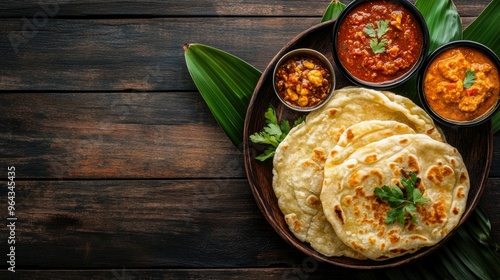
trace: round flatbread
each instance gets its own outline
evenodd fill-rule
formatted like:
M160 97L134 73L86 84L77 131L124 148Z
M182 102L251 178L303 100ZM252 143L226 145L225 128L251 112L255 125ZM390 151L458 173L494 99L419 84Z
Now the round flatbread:
M462 158L457 149L446 143L441 142L422 134L406 134L393 136L364 145L351 153L341 149L335 157L329 157L324 168L324 183L320 197L325 215L341 241L367 258L375 260L383 260L414 252L422 247L434 245L443 239L458 223L465 209L470 186L467 170ZM418 175L417 187L429 201L416 204L415 223L407 213L404 224L396 223L386 224L387 212L392 209L388 203L374 194L375 188L384 186L399 187L405 192L400 180L412 172ZM344 151L348 155L341 157Z
M293 128L277 148L273 161L273 188L278 200L279 206L291 231L299 240L310 243L315 250L327 256L348 256L354 258L365 258L339 240L332 227L325 217L322 208L322 204L319 197L322 189L324 164L331 150L336 146L344 132L351 126L367 120L392 121L408 127L408 132L423 133L439 141L443 141L443 137L434 125L432 119L419 107L407 98L388 92L384 92L356 87L349 87L335 91L330 101L321 108L309 114L303 123ZM398 134L396 126L390 129L392 134Z

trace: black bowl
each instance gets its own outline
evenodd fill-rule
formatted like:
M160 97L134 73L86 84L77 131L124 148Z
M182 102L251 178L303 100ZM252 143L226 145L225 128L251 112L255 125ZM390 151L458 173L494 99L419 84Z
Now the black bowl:
M370 88L381 89L386 89L393 88L405 82L414 76L419 71L425 60L428 51L430 38L428 29L425 20L420 12L413 4L406 0L355 0L345 7L345 8L339 15L334 26L332 39L334 58L336 64L342 74L343 74L354 84ZM360 77L357 77L346 68L339 57L339 49L343 43L344 47L353 48L348 43L338 42L339 29L344 22L354 9L369 2L381 2L389 4L394 4L403 8L412 15L418 26L422 35L422 45L417 59L413 62L411 66L401 71L393 77L390 77L386 80L373 82ZM376 56L370 46L368 40L372 39L369 34L363 32L364 40L362 49L367 51L364 53L372 56ZM395 60L402 55L399 51L397 55L398 56L391 58ZM358 65L368 71L368 67ZM376 39L382 41L383 37Z
M419 98L425 110L438 122L445 125L453 127L468 127L481 124L491 119L496 112L500 109L500 102L498 96L496 99L496 104L494 100L494 104L484 113L469 121L461 121L455 120L442 116L432 109L425 94L425 76L431 64L439 55L448 50L463 47L471 48L480 52L490 59L500 74L500 60L496 54L492 50L480 43L467 40L458 40L443 45L435 50L427 59L419 74L418 83L418 88ZM499 82L500 80L500 76L497 75ZM448 106L454 106L452 103ZM500 87L499 83L496 87Z

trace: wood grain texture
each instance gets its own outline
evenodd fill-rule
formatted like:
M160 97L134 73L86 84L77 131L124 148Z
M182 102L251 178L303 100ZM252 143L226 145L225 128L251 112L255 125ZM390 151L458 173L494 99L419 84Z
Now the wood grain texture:
M159 181L155 180L125 181L25 181L17 183L17 249L20 268L34 267L53 268L102 267L230 267L263 266L294 260L288 254L291 250L272 230L260 214L245 180L220 179L216 180ZM2 202L6 203L6 193L2 190ZM1 233L6 234L6 228L2 226Z
M279 49L298 33L318 22L318 18L298 18L291 21L287 18L183 18L155 19L79 19L75 20L59 19L50 20L39 28L30 29L23 33L23 21L8 19L0 20L0 50L4 56L0 63L0 90L91 91L131 90L144 91L196 91L186 67L182 45L186 43L202 43L221 49L237 56L260 69L264 69Z
M299 33L318 23L329 1L234 0L180 1L140 0L28 0L24 1L0 1L0 168L16 165L16 199L19 221L17 231L18 274L7 273L5 261L0 266L0 279L292 279L359 278L359 271L317 263L291 246L274 231L260 211L246 179L242 153L230 143L205 105L186 69L182 48L184 43L203 43L229 52L264 70L280 49ZM494 138L492 169L480 205L491 220L493 238L500 241L500 135ZM454 0L464 25L469 25L489 1L485 0ZM0 188L0 207L7 206L7 188ZM7 227L0 227L0 236L8 236ZM0 173L0 185L5 186L5 173ZM0 211L0 219L6 220L6 211ZM3 242L0 254L6 254Z
M179 1L143 0L145 1L123 0L106 1L102 0L96 1L86 0L82 1L74 0L28 0L26 1L5 1L0 3L0 17L31 17L38 13L54 17L89 16L177 16L275 16L314 16L321 17L330 1L325 0L312 0L307 2L296 0L281 1L277 0L264 1L252 0L248 1L214 0L197 1L195 0ZM455 1L459 13L463 16L476 16L489 1L481 0L472 0L470 1ZM340 1L347 4L353 1L347 0ZM415 0L409 1L415 4Z
M319 23L319 18L270 18L266 17L248 18L217 18L180 18L122 19L51 19L37 27L19 19L0 19L0 50L4 58L0 61L0 91L120 91L125 90L148 91L196 91L186 67L182 47L186 43L202 43L221 49L237 56L261 70L265 68L274 56L285 44L302 31Z
M330 278L333 272L336 277L347 278L359 273L347 270L326 268L320 266L308 259L304 259L303 262L298 263L286 268L232 268L204 269L130 269L122 268L106 270L86 270L80 269L76 270L21 270L17 273L19 277L24 278L32 277L36 275L36 279L45 280L76 279L82 279L105 280L114 279L169 280L176 280L180 279L189 280L196 280L200 279L209 280L232 279L250 280L254 279L258 280L273 279L308 279L313 280Z
M83 178L89 179L114 178L245 178L241 152L233 146L220 127L197 92L155 92L97 93L65 93L0 93L0 103L6 109L0 116L0 141L6 145L0 145L0 154L6 164L15 165L21 178L50 178L54 179Z
M158 267L213 268L248 267L274 267L300 265L308 256L290 246L273 230L259 210L245 179L220 179L216 180L103 180L21 181L17 182L17 253L19 269L108 268ZM492 237L497 241L500 236L500 206L495 201L500 195L500 179L489 179L481 205L492 222ZM0 203L6 205L6 188L1 188L0 193ZM0 235L7 236L7 227L0 227ZM340 267L324 265L335 271L342 271ZM5 220L5 214L1 213L0 218Z

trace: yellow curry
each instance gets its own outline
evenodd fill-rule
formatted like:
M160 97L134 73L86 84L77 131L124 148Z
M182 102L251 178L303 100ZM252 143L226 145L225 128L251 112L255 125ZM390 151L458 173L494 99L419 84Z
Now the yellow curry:
M430 107L435 113L446 119L457 121L471 121L480 117L487 112L497 104L499 96L499 75L498 70L493 62L483 53L475 49L468 47L460 47L449 49L438 55L430 64L425 74L424 87L425 96Z

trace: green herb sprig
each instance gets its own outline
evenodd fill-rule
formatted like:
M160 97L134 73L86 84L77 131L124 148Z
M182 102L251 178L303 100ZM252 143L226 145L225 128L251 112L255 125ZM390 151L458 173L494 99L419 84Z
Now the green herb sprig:
M396 186L392 187L385 186L375 188L374 193L383 200L387 201L389 205L392 209L387 212L385 223L388 224L395 222L397 222L404 225L405 221L405 213L409 214L413 222L417 222L416 216L414 214L416 210L416 203L424 203L430 200L429 198L423 198L423 193L416 187L417 177L415 173L411 172L409 178L402 177L401 181L406 193L406 198L400 187Z
M379 54L385 52L385 47L388 41L385 39L381 39L381 37L386 34L389 30L389 21L387 20L376 21L377 27L376 31L372 23L367 24L364 29L365 34L366 34L373 39L370 40L370 47L371 47L374 54ZM380 38L381 40L379 41Z
M473 70L469 69L467 69L465 78L463 82L463 87L467 89L471 87L476 81L476 74Z
M279 123L276 114L275 109L270 105L265 113L266 125L261 132L257 132L251 135L250 134L250 139L253 143L270 145L264 152L256 157L257 160L263 161L274 156L276 148L278 147L279 143L281 143L292 128L288 120L284 120ZM294 121L293 127L301 123L306 118L303 116Z

